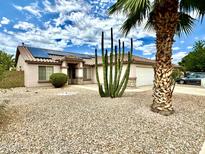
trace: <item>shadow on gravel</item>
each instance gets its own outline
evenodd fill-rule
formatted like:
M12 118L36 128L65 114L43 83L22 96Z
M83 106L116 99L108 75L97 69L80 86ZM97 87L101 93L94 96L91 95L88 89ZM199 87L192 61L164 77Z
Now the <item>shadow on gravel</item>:
M5 130L7 126L10 122L14 121L15 117L16 117L17 113L14 109L8 108L8 103L11 101L7 100L2 100L4 101L0 102L0 131Z

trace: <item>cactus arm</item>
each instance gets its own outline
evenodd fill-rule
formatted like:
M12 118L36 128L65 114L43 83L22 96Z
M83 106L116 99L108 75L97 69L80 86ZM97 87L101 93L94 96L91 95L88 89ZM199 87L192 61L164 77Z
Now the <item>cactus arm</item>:
M120 90L120 83L122 71L124 59L124 55L125 51L124 42L123 43L122 51L121 60L119 62L119 68L117 80L117 87L115 93L116 97L117 96Z
M129 78L130 70L131 60L132 56L131 58L131 54L132 53L128 52L128 65L124 76L125 76L123 83L122 81L122 85L121 88L122 86L121 90L118 95L120 98L122 96L127 86L127 85Z
M131 37L131 50L132 51L128 52L128 64L127 68L125 76L126 74L126 76L123 86L121 91L120 91L118 96L121 97L123 94L127 86L129 78L130 71L130 67L132 62L133 48L133 40Z
M113 73L113 70L112 72L113 68L113 53L111 50L110 57L110 71L109 78L110 76L109 81L109 87L110 95L112 98L113 86L113 75L112 77Z
M112 98L113 86L113 75L112 77L113 73L113 70L112 72L113 68L113 30L111 27L111 45L110 60L110 67L109 82L109 87L110 95Z
M110 96L112 97L113 88L112 85L113 87L112 78L112 74L113 60L113 54L111 51L110 56L110 78L109 82L110 80L109 84Z
M114 63L115 67L115 74L114 79L113 90L112 94L114 98L115 97L115 93L117 85L117 81L118 67L118 57L117 50L117 46L115 46L115 65Z
M103 97L105 96L105 94L103 90L102 85L100 83L98 71L98 60L97 53L97 49L95 49L95 63L96 75L96 79L98 84L99 92L100 96Z
M128 65L124 74L123 77L120 82L117 90L116 89L116 94L114 95L119 96L119 93L126 80L127 75L129 70L129 65Z
M101 46L102 52L102 58L103 72L104 85L105 93L104 91L105 95L108 95L108 84L107 75L107 71L106 58L104 57L106 57L104 53L104 32L102 32Z
M110 96L110 92L108 91L110 91L108 83L108 51L106 48L105 59L105 71L106 81L107 91L106 95L107 97Z
M116 92L117 89L119 85L119 81L118 83L119 79L118 81L118 76L120 73L119 74L120 68L121 60L120 62L121 58L121 43L120 38L118 42L119 42L119 53L117 59L117 76L116 81L115 85L116 83L114 91ZM114 95L115 95L115 94L114 93Z
M121 52L121 42L119 38L119 50L118 63L118 71L120 68L120 64Z

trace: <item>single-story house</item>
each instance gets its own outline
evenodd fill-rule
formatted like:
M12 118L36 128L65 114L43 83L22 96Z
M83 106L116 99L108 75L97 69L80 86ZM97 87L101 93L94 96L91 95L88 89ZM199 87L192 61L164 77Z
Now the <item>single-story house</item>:
M47 49L37 48L23 45L17 47L15 60L16 62L16 66L17 70L24 71L24 77L25 87L47 86L52 84L49 83L49 78L52 73L62 72L68 76L68 84L86 84L97 83L95 75L95 58L93 55L89 55L70 52L59 51ZM153 68L155 61L137 56L133 56L133 61L131 67L129 79L128 86L137 86L152 85L154 77L154 72ZM98 67L100 80L103 81L103 77L102 58L98 56L99 69ZM125 56L124 64L123 69L123 74L125 70L127 63L127 56Z

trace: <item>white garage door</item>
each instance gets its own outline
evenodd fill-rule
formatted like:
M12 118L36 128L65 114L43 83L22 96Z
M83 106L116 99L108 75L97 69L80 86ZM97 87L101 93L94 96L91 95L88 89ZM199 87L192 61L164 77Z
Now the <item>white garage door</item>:
M151 85L153 84L154 76L154 71L152 67L148 68L138 67L137 65L136 70L136 84L137 88L139 86Z

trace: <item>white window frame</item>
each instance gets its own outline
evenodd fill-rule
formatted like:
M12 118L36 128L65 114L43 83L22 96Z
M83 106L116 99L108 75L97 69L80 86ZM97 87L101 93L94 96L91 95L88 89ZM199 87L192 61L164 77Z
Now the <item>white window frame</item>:
M54 73L54 66L46 65L39 65L38 68L38 81L43 82L49 82L50 75L52 74ZM46 79L44 80L45 79L40 79L40 67L45 67L46 69L46 73L45 71L46 75L45 73ZM50 74L49 72L49 76L47 76L48 72L47 73L47 68L52 68L52 72Z

